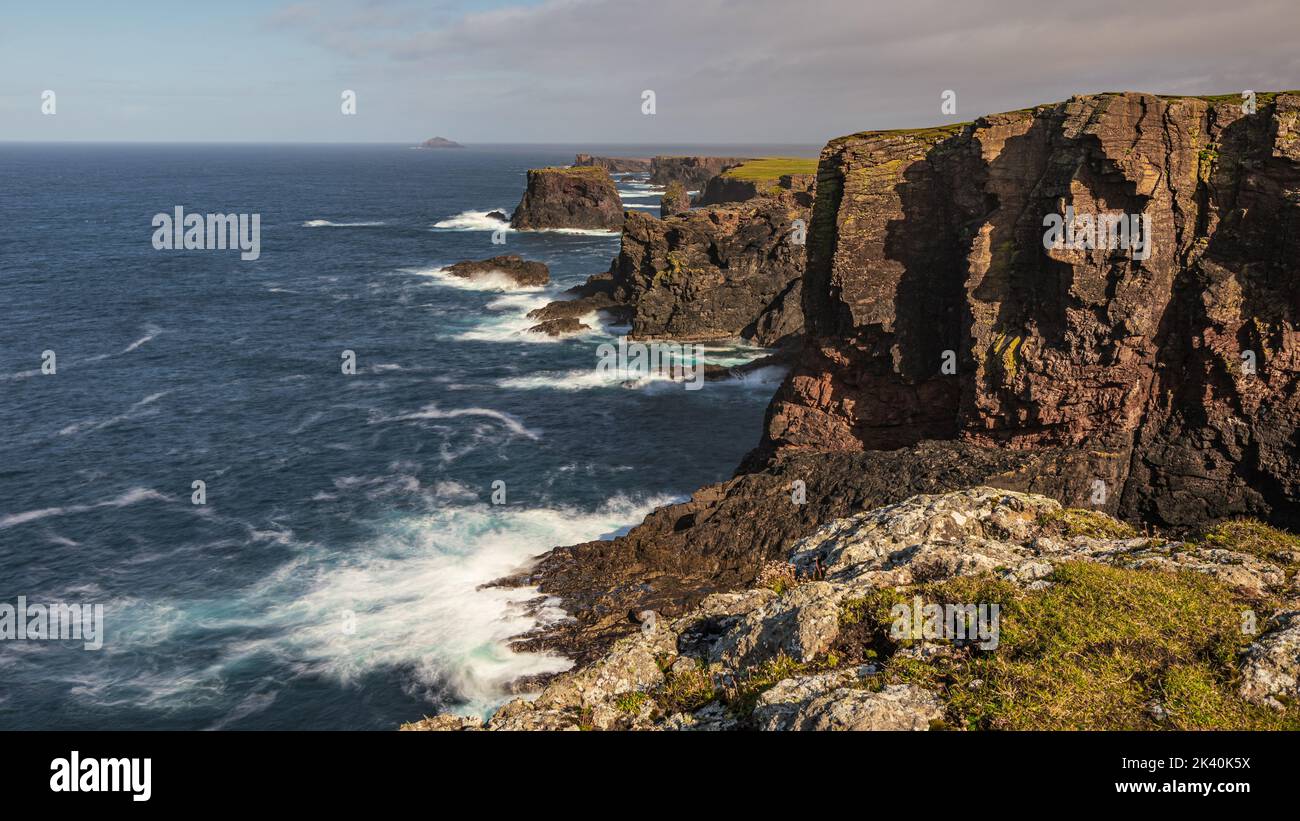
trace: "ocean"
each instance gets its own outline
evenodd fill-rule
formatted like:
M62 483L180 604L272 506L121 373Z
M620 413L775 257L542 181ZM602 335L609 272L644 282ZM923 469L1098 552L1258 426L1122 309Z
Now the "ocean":
M627 330L604 324L581 336L553 340L525 333L526 313L608 266L619 245L613 233L507 232L504 245L492 244L490 209L512 210L522 194L526 168L571 162L575 151L614 155L816 153L816 147L494 146L461 150L413 150L407 146L0 144L0 583L0 603L102 604L103 648L68 640L0 641L0 729L384 729L443 710L483 713L509 697L505 685L518 676L565 669L562 657L512 653L504 642L536 624L521 605L533 591L478 589L553 546L622 534L652 509L729 475L760 434L764 410L782 374L770 370L690 391L664 380L627 386L596 372L596 347ZM237 250L154 250L152 218L179 206L188 212L260 214L260 257L244 261ZM443 265L512 252L550 265L552 285L527 291L448 278ZM625 206L658 208L658 190L624 177ZM738 365L763 353L743 346L713 345L709 360ZM342 372L344 351L355 354L355 374Z

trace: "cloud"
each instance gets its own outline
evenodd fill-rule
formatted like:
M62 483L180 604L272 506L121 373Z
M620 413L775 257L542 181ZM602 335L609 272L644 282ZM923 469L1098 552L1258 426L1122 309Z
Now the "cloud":
M400 29L390 24L399 7L390 5L371 22L356 13L303 23L323 43L379 72L455 87L437 96L440 104L472 116L481 130L495 117L500 140L523 129L520 139L819 141L847 130L938 122L941 91L957 90L959 119L1088 92L1126 89L1181 93L1205 93L1298 85L1300 16L1281 0L1245 0L1231 4L1190 0L1106 0L1082 4L1045 4L1035 0L1006 0L997 4L844 0L659 0L652 4L607 0L553 0L530 6L512 6L450 16L445 5L434 14L406 16ZM655 89L660 107L654 123L639 115L640 92Z

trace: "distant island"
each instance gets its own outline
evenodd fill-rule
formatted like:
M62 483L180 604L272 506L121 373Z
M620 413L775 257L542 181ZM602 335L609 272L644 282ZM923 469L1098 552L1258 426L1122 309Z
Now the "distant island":
M426 140L417 147L427 149L456 148L454 149L464 148L464 146L456 142L439 136Z

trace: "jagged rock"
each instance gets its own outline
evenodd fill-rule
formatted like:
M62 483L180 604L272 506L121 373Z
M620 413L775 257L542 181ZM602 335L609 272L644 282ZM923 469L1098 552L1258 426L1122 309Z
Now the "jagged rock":
M426 717L418 721L404 724L398 729L402 731L472 731L484 729L484 722L480 716L461 716L453 714L442 714L432 717Z
M929 439L959 439L1019 449L1070 447L1097 454L1094 478L1108 488L1105 509L1130 520L1178 527L1237 514L1260 516L1293 528L1300 525L1300 391L1300 275L1300 165L1293 137L1300 96L1281 93L1248 116L1233 102L1129 93L1075 97L1064 103L982 118L970 125L896 132L867 132L830 141L821 156L802 299L810 342L769 409L765 438L750 466L789 452L894 449ZM1044 249L1044 216L1063 213L1067 204L1082 213L1126 213L1150 217L1150 255L1143 260L1123 251ZM942 372L946 350L955 356L956 373ZM1246 351L1254 355L1255 374L1243 366Z
M710 662L719 662L730 668L752 667L768 659L782 654L800 662L808 662L829 648L838 634L839 604L845 593L823 582L813 582L796 587L786 595L775 598L749 612L710 651Z
M881 692L843 688L818 697L799 709L791 722L791 729L803 731L839 730L844 731L927 731L932 723L943 716L943 705L937 695L911 684L888 685Z
M758 729L769 731L782 731L794 729L799 711L820 696L861 683L877 672L875 666L863 666L856 668L794 677L781 680L759 696L753 718Z
M620 251L611 268L615 300L631 308L632 338L698 340L743 337L764 345L778 345L793 338L803 327L797 297L805 249L794 239L793 221L808 216L808 212L773 201L761 200L755 205L693 210L661 221L645 214L628 213Z
M487 212L486 216L504 223L508 223L510 219L510 216L504 212L499 210L495 210Z
M446 273L459 277L473 279L498 274L508 278L520 287L537 287L549 283L549 268L544 263L524 260L521 256L510 254L477 261L464 261L453 264L445 269Z
M564 228L617 230L622 224L624 218L621 199L610 175L602 168L591 166L574 167L552 167L528 170L527 188L511 219L511 226L521 230L556 229Z
M1244 656L1242 668L1241 696L1251 702L1278 708L1282 707L1281 698L1293 703L1300 698L1300 611L1291 610L1276 615L1267 632L1249 646Z
M693 713L678 713L671 716L662 723L659 729L668 730L707 731L724 731L738 729L741 723L722 705L715 702L709 704Z
M668 185L661 198L660 207L660 218L664 219L688 212L691 206L690 199L684 186L679 182L674 181Z

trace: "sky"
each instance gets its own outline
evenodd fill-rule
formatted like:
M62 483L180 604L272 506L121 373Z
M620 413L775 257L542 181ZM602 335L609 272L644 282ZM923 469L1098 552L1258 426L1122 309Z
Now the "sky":
M1203 94L1300 88L1300 8L1295 0L1132 0L1054 3L1037 0L517 0L326 0L296 3L226 0L222 2L7 1L0 15L0 141L415 142L438 134L465 143L819 143L860 130L942 124L1099 91L1134 90L1173 94ZM345 89L356 94L356 114L341 113ZM941 111L944 91L955 91L956 112ZM42 94L53 90L55 114L42 114ZM654 91L654 114L643 113L643 91Z

